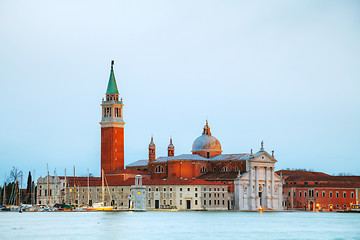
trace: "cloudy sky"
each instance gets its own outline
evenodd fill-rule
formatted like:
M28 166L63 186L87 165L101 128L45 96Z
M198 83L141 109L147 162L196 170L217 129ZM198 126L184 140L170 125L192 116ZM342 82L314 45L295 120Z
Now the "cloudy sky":
M147 147L153 134L158 156L165 155L170 136L172 135L176 154L190 153L193 141L200 135L207 117L213 135L219 139L224 153L243 153L259 149L262 139L267 151L275 150L277 169L292 168L306 168L333 174L344 172L360 175L360 92L360 1L186 1L24 1L2 0L0 4L0 161L0 182L14 165L26 172L36 170L36 177L46 175L46 163L52 174L56 167L58 174L63 174L66 167L70 173L74 165L78 175L85 175L88 168L95 175L100 175L100 136L101 102L106 90L111 60L115 59L115 72L120 94L124 99L125 141L125 164L147 157Z

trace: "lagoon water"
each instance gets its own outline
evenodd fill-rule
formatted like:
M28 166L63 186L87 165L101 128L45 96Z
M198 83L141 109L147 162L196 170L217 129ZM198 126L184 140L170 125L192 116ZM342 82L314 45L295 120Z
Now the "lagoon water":
M327 213L305 212L212 212L207 212L26 212L22 213L8 212L0 212L0 239L32 239L37 240L48 239L52 240L61 239L122 239L126 240L139 239L180 239L260 239L360 239L360 214L350 213Z

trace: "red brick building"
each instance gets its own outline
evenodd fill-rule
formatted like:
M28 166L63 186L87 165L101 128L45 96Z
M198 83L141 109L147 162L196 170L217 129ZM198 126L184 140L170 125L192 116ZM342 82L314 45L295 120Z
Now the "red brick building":
M303 171L298 171L282 170L277 172L280 176L281 174L285 181L283 188L284 197L287 209L293 209L313 211L338 211L347 210L350 206L351 203L359 203L360 191L360 176L332 176L321 172Z

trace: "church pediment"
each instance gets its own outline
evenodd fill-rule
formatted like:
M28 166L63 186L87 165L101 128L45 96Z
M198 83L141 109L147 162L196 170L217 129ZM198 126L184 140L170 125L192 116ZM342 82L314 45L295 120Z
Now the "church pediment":
M262 152L257 152L254 156L254 158L250 161L256 162L254 161L265 162L277 162L275 158L270 155L270 154L265 151L260 151Z

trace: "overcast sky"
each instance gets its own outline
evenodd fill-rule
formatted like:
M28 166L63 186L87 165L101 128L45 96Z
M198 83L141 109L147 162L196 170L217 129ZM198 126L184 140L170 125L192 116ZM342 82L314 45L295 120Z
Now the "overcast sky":
M154 136L157 157L166 155L170 136L172 136L176 154L191 153L192 142L200 135L207 117L213 135L221 142L223 153L248 153L252 148L257 152L263 139L266 151L274 150L277 160L276 169L293 168L306 168L333 174L344 172L360 175L360 77L360 1L185 1L63 1L25 1L1 0L0 5L0 156L1 160L0 183L15 165L26 173L36 169L36 177L45 176L47 162L52 174L56 167L58 175L63 175L66 167L71 174L74 164L78 175L86 175L87 168L95 175L100 175L100 137L101 101L107 88L111 59L115 60L115 74L120 94L124 101L125 139L125 164L147 158L149 139Z

